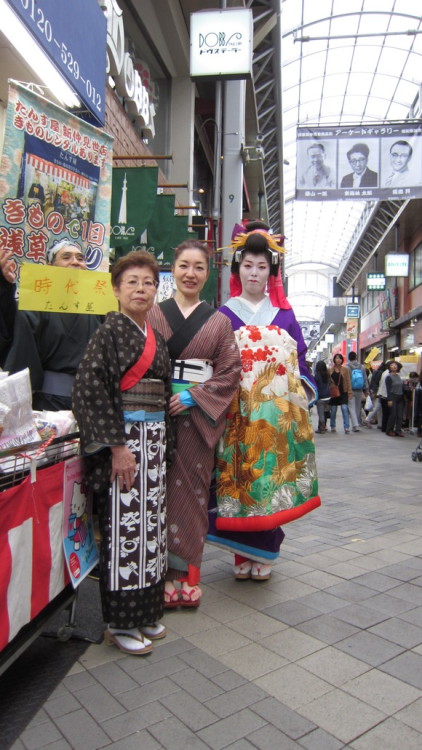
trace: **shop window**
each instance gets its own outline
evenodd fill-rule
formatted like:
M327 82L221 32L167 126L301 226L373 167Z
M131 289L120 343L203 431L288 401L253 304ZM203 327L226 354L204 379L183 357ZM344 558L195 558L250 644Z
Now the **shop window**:
M413 289L422 283L422 243L420 243L413 252L410 256L409 271L409 288Z

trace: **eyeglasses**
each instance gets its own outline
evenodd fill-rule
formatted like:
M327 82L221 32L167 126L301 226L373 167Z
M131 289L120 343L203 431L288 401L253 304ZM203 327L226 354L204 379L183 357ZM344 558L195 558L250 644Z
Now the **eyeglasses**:
M366 162L367 161L367 157L363 157L361 158L350 159L350 164L354 165Z
M147 279L142 281L135 278L131 279L127 279L122 282L125 286L136 288L140 286L148 291L154 290L158 287L158 283L154 280Z

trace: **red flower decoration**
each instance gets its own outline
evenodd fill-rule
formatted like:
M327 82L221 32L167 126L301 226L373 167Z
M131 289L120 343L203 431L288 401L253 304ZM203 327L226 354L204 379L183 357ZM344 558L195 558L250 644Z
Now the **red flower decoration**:
M284 375L286 372L286 368L283 366L285 365L280 364L276 371L276 374L279 375Z
M262 336L260 331L258 327L256 326L247 326L247 330L249 331L249 338L253 341L257 341L262 339Z

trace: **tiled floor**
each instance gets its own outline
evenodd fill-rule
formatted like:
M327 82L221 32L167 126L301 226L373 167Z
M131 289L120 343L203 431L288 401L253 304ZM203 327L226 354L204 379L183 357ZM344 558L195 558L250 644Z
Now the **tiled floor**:
M346 746L358 750L419 750L422 746L422 465L410 459L419 439L408 433L405 440L386 437L377 428L356 433L315 435L323 507L285 528L286 539L270 582L233 581L230 556L215 548L207 547L203 569L204 597L199 611L174 611L164 616L169 633L149 657L128 657L104 645L91 645L14 745L12 750L92 750L99 748L118 750L217 750L280 749L337 750Z

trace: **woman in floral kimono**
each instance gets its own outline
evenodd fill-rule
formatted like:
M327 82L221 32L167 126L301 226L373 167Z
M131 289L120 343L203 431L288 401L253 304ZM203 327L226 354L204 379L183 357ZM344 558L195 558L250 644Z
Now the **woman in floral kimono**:
M119 303L119 312L111 312L92 337L77 372L73 393L73 409L79 425L82 450L86 457L87 479L96 494L101 535L100 556L100 588L104 620L107 624L104 641L129 654L144 655L152 650L152 641L166 636L166 629L159 621L163 613L164 579L167 564L166 551L166 450L169 446L168 404L171 393L171 371L167 348L161 336L146 322L146 315L154 301L159 278L159 266L149 253L140 250L122 257L112 268L113 291Z
M228 317L235 332L242 362L242 370L238 395L229 410L225 432L217 451L216 485L217 489L216 506L211 500L208 541L235 552L235 578L242 579L267 580L271 574L271 564L278 556L284 535L280 525L301 516L319 505L313 434L308 410L308 397L313 400L316 394L316 387L305 362L306 348L299 325L284 294L280 274L280 239L260 228L236 236L232 244L235 249L232 265L231 297L220 311Z
M170 402L170 415L175 418L175 453L167 478L169 564L165 586L165 607L198 607L201 597L200 568L208 525L207 505L216 444L224 431L227 410L238 387L241 364L232 327L226 317L199 298L208 276L210 258L207 246L197 240L188 240L176 248L173 272L176 288L176 296L153 307L147 318L167 341L173 368L173 395Z

